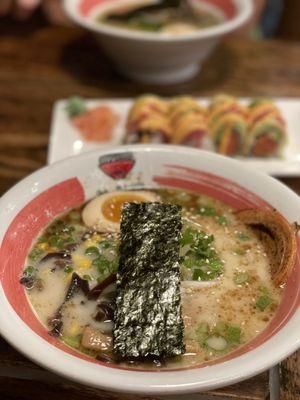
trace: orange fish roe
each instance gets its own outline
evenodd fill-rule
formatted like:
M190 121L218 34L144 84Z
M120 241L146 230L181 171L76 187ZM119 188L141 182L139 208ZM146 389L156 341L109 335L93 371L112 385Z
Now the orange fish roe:
M105 142L110 140L112 136L113 131L118 121L118 116L107 106L99 106L72 118L72 122L79 130L81 134L86 141L90 141Z

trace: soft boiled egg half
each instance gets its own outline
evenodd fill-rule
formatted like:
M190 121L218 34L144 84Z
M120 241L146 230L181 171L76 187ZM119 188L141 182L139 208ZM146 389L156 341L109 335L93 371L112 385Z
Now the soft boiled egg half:
M120 229L120 222L122 209L124 202L134 202L138 203L143 202L152 202L159 201L158 197L154 193L147 191L115 191L106 193L99 196L90 201L83 209L82 216L83 221L86 226L101 232L118 232Z

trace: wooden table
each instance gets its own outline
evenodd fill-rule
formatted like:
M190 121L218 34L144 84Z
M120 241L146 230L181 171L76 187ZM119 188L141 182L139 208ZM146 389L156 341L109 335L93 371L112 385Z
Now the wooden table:
M300 96L300 44L277 41L255 42L244 40L235 40L222 44L204 66L201 73L193 81L176 86L158 87L132 83L115 74L110 64L101 53L92 39L83 32L75 29L43 27L33 31L20 29L0 30L0 194L20 179L45 164L52 105L55 100L75 94L91 98L104 97L130 97L146 92L153 92L165 95L189 93L193 95L211 95L217 92L226 92L242 96ZM0 399L7 399L57 398L84 399L137 399L136 396L119 396L76 385L43 370L24 358L7 344L4 340L0 340ZM243 383L208 393L206 398L223 399L266 399L269 395L268 373L264 373ZM281 399L300 400L299 376L300 368L300 351L282 364ZM300 178L295 178L281 179L300 195ZM194 397L203 399L202 394Z

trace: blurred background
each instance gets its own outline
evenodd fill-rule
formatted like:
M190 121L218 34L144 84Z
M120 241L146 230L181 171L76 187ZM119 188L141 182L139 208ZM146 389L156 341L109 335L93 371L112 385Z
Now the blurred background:
M55 25L62 26L71 26L72 24L64 12L61 0L1 0L0 5L0 24L1 34L16 34L19 32L31 32L44 26ZM236 33L238 35L245 34L257 39L277 37L288 40L300 40L300 27L299 23L300 11L300 2L293 0L254 0L255 12L248 24Z

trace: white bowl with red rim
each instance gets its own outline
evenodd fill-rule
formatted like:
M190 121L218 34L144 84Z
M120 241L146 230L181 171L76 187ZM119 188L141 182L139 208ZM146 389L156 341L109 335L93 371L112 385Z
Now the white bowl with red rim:
M266 329L250 342L222 358L190 368L181 368L170 371L147 371L139 369L129 369L111 364L105 364L75 351L47 333L47 329L40 323L29 304L23 287L19 282L26 256L32 243L40 232L58 215L82 203L96 195L98 190L105 190L168 187L194 191L212 196L228 204L235 209L253 208L275 208L291 222L299 220L300 210L300 199L295 193L273 178L243 166L240 162L208 152L177 146L149 145L135 145L96 151L69 158L41 169L23 180L7 192L0 200L0 213L1 217L0 236L1 243L0 258L0 332L7 341L26 356L42 366L77 382L109 390L149 394L179 394L201 391L235 383L266 370L295 351L300 345L299 327L300 323L300 242L296 264L285 286L282 301L275 316Z
M222 16L222 21L218 25L200 29L194 32L175 36L127 29L123 29L96 21L97 16L113 4L124 4L135 1L143 2L141 0L64 0L64 7L67 14L73 21L93 33L114 63L117 70L132 79L149 83L164 84L178 83L190 79L197 74L203 62L209 55L221 38L242 26L248 19L253 11L252 1L248 0L192 0L201 3L216 14Z

